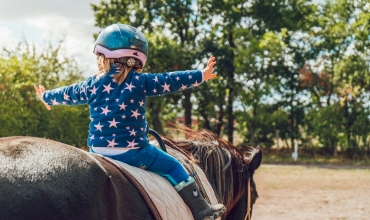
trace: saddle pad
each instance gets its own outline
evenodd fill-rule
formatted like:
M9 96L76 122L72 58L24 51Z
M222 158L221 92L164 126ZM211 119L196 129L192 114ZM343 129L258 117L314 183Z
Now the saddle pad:
M191 212L187 205L184 202L173 186L163 177L155 173L135 167L129 165L125 163L116 160L112 160L117 164L131 174L134 179L145 189L151 200L154 204L163 220L194 220ZM205 189L212 205L217 204L218 202L215 195L213 190L202 169L198 165L194 164L193 166ZM168 146L167 150L171 155L175 157L187 168L190 174L188 167L190 166L188 161L186 157L181 153L169 147Z

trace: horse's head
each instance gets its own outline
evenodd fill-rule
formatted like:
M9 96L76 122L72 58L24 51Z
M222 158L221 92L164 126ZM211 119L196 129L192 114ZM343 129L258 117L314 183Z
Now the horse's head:
M243 156L243 181L241 182L245 182L245 190L243 194L235 205L234 205L225 219L235 220L239 220L250 219L252 215L253 206L256 201L258 197L257 189L253 177L255 170L258 169L262 161L262 152L259 146L255 147L248 147L246 154L248 155Z
M252 207L258 196L255 184L253 180L253 175L255 171L261 163L262 158L262 154L259 147L255 148L251 147L247 149L247 156L243 156L243 154L238 148L222 139L215 134L205 130L194 131L188 128L180 128L186 135L186 140L170 140L177 146L192 154L202 167L219 200L226 206L227 210L222 219L243 220L247 214L247 209ZM250 197L250 202L248 207L248 194ZM250 190L248 190L248 181L250 184Z

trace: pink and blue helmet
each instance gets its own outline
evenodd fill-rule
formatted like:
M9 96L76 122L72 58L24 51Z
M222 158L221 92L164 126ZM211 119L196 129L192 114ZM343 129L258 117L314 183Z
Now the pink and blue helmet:
M122 24L112 24L104 29L99 35L95 43L94 53L97 55L104 54L106 58L133 58L137 61L144 67L147 60L148 50L148 43L144 35L140 31L133 27L128 25Z

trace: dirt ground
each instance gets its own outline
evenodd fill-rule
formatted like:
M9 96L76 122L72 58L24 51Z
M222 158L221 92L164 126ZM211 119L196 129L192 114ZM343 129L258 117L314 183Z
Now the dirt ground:
M253 213L252 220L345 220L349 219L354 220L366 220L370 219L370 169L363 169L336 167L327 167L275 165L263 165L256 171L254 179L256 183L259 196L253 208Z

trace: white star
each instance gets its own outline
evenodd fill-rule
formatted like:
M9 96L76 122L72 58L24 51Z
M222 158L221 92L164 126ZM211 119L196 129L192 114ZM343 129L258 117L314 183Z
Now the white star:
M102 111L103 110L101 114L105 114L106 117L109 111L110 112L112 111L108 109L108 105L104 108L101 107Z
M142 119L145 119L145 116L142 116Z
M118 98L115 99L117 103L119 100Z
M181 90L182 89L183 90L187 88L187 86L182 84Z
M65 93L64 94L64 100L69 100L69 98L70 96Z
M93 88L94 89L89 90L91 93L96 95L97 88L96 90L95 84Z
M139 101L140 107L144 105L143 99L140 103Z
M132 99L129 101L132 103L134 103L134 100Z
M128 126L125 128L128 130L131 128Z
M113 127L113 126L117 128L117 124L121 122L117 122L116 123L115 118L113 118L113 121L107 121L110 123L109 127Z
M91 139L89 140L94 140L94 135L93 135L89 137Z
M180 79L179 75L178 77L177 75L176 80L179 81Z
M109 98L104 99L107 101L109 101Z
M85 87L83 86L81 86L81 93L85 93Z
M156 82L158 82L158 79L156 75L155 78L153 80Z
M131 110L133 114L131 117L135 117L137 119L138 116L142 114L138 113L138 109L135 111L133 111Z
M190 79L192 79L192 76L190 75L187 77Z
M113 149L115 145L118 145L118 143L115 143L115 139L114 139L111 141L107 140L108 142L109 143L107 147L112 147Z
M80 100L84 100L84 98L82 96Z
M127 117L124 115L122 115L121 118L124 119Z
M134 130L133 128L131 132L130 130L130 136L133 136L131 135L136 136L136 133L138 132L134 131Z
M97 111L97 107L96 108L95 106L94 111Z
M102 91L105 92L105 91L109 94L110 94L110 90L113 90L115 88L110 87L111 83L110 83L106 86L107 85L103 85L105 89Z
M117 134L112 134L113 137L117 136L115 135Z
M73 99L73 103L76 103L78 101L74 100Z
M64 101L61 103L65 105L68 104Z
M97 125L93 125L97 128L95 129L98 130L102 131L102 127L104 127L104 125L100 125L100 121Z
M128 106L124 104L124 103L123 101L121 105L118 106L120 106L120 110L123 110L121 109L126 110L125 108Z
M138 75L134 77L136 78L135 79L139 80L140 77Z
M170 88L169 90L170 85L168 85L165 83L164 85L160 85L164 88L164 91L162 92L169 91L170 93Z
M58 105L61 104L57 102L55 98L53 101L52 99L52 105Z
M101 140L105 137L103 137L101 135L100 140Z
M156 93L158 91L155 89L153 89L153 93Z
M90 117L90 120L93 121L93 119L94 118Z
M197 81L193 84L191 85L195 87L200 85Z
M136 87L131 84L133 83L130 83L130 85L126 83L124 83L128 86L124 89L126 90L127 89L131 91L132 93L132 88L134 88Z
M134 140L130 142L128 140L127 143L128 141L128 146L126 147L130 148L134 148L135 145L138 145L138 143L135 143L135 138Z

